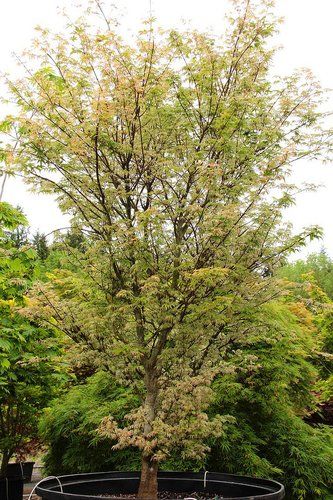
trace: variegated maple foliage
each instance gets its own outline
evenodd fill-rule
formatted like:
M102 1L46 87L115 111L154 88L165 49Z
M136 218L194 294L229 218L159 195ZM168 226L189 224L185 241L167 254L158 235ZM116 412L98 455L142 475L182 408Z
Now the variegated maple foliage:
M93 353L96 360L141 396L141 405L121 423L106 418L100 430L119 442L116 446L137 445L143 452L144 466L140 494L145 499L158 463L177 445L189 456L202 454L206 449L203 438L222 429L222 422L210 422L205 412L211 396L210 384L216 374L226 369L224 354L236 338L244 338L253 325L251 312L282 292L272 273L288 254L303 244L307 236L315 237L319 230L313 227L294 237L282 217L283 209L292 203L296 188L286 182L294 162L301 158L316 158L326 155L329 135L321 128L321 89L308 71L285 78L271 77L272 51L267 44L277 25L272 15L264 13L271 2L238 1L227 32L220 37L201 32L159 32L151 19L133 42L124 42L117 27L106 19L105 29L97 27L88 16L69 26L66 34L53 34L41 29L35 47L24 55L25 77L8 85L19 111L5 123L11 123L10 134L17 143L14 151L9 151L8 169L19 172L39 191L55 194L63 211L72 214L75 224L88 234L90 247L85 254L76 254L76 271L59 271L47 285L36 286L27 313L53 322Z

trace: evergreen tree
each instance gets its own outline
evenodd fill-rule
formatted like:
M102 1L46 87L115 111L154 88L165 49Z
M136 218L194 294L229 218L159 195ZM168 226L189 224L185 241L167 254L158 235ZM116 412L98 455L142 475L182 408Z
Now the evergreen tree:
M41 261L45 261L47 258L49 254L49 248L47 244L46 235L37 231L33 236L32 242L35 249L39 258Z

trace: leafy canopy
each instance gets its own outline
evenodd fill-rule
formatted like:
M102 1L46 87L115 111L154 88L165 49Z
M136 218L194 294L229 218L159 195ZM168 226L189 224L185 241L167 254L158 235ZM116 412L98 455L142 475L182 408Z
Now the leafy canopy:
M71 214L76 226L89 235L89 247L85 253L75 252L76 270L62 270L51 276L51 283L36 285L28 316L53 323L86 348L104 369L109 370L121 384L130 386L140 399L140 406L127 414L124 427L111 418L104 420L101 431L118 442L117 447L132 445L142 450L144 464L155 464L169 455L177 440L186 456L199 457L208 449L202 438L221 432L224 418L209 419L206 411L212 396L211 381L225 370L225 350L254 330L253 311L281 293L281 285L272 275L289 253L303 245L307 236L316 237L318 228L310 228L295 236L282 220L282 210L292 202L295 189L286 182L293 163L299 159L325 157L329 135L322 128L318 106L323 98L319 86L308 71L285 78L270 78L273 51L266 45L277 25L272 15L262 15L270 2L251 3L239 1L226 33L221 37L195 31L158 33L151 21L143 27L133 45L124 41L111 21L97 29L87 16L68 26L68 33L52 35L43 29L29 56L37 61L38 69L25 63L27 73L23 79L8 84L18 108L8 135L17 140L15 148L8 144L8 171L19 170L36 189L57 195L61 209Z
M3 201L0 205L1 220L0 235L0 453L2 457L0 473L5 473L7 463L14 453L22 458L29 447L36 446L38 418L47 402L56 392L57 387L63 376L58 358L61 350L61 343L58 335L53 331L40 326L34 322L28 320L20 314L19 310L25 303L25 294L32 283L36 257L36 252L29 246L18 248L14 245L12 240L8 235L8 231L14 231L19 224L25 224L26 220L20 211L15 209Z

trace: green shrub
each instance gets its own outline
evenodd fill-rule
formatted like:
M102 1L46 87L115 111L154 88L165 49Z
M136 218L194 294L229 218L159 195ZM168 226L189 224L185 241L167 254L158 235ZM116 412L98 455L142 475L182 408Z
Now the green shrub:
M135 470L140 468L140 455L136 450L130 449L115 451L111 451L112 443L108 440L102 438L95 432L103 417L111 413L119 419L138 403L135 396L129 391L116 385L108 374L104 372L99 372L87 379L86 384L72 387L62 398L55 401L51 407L47 409L40 423L40 433L48 447L48 451L45 457L46 473L51 474L60 474L115 470Z
M216 397L211 409L213 413L229 414L235 417L236 424L230 427L223 437L211 443L211 451L206 464L208 470L222 471L247 475L272 477L284 483L291 499L316 498L333 498L326 488L332 483L333 473L333 430L328 426L311 426L303 420L313 409L315 401L312 391L319 372L312 364L310 355L313 348L313 331L305 328L284 304L271 304L265 307L265 319L267 334L265 342L261 331L261 339L257 341L254 334L253 341L242 349L238 366L233 373L224 376L215 381L214 385ZM253 366L245 367L247 359L253 359Z
M208 470L220 471L262 477L270 477L282 482L286 487L289 497L293 499L330 498L327 487L332 484L333 470L333 430L327 426L313 427L306 423L280 402L268 401L266 411L254 398L251 404L240 388L238 401L236 401L234 410L228 408L230 413L235 415L237 419L235 426L231 427L224 437L212 443L211 451L206 464ZM227 383L224 388L228 390Z
M285 304L276 303L265 306L261 312L265 322L260 324L261 318L257 316L261 331L259 337L255 332L246 345L233 345L229 355L230 365L234 368L214 381L215 399L210 408L210 415L232 415L235 419L226 425L223 436L210 442L211 450L205 461L183 461L179 450L175 450L171 457L161 465L163 469L176 470L197 470L205 466L207 470L274 478L284 483L291 499L330 498L327 488L333 476L333 432L328 426L313 427L302 420L314 406L313 385L317 376L317 369L312 365L310 354L313 348L313 331L303 325ZM136 397L128 390L118 386L107 373L99 372L87 379L84 385L73 387L62 399L55 402L45 415L41 425L42 433L49 447L45 462L49 473L89 472L108 470L133 470L141 468L139 455L134 449L111 451L112 443L97 435L96 429L104 416L111 414L119 421L132 408L138 404Z

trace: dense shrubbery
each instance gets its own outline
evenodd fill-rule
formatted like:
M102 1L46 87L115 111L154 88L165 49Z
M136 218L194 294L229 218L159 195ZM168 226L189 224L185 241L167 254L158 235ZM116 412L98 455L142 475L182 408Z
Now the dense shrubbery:
M280 324L279 339L276 335L271 335L267 342L259 341L248 347L248 353L257 356L257 367L251 372L243 373L239 371L217 381L215 387L217 397L213 410L217 411L221 408L236 418L236 426L220 440L212 444L212 449L207 465L212 470L218 469L236 473L274 477L284 482L292 498L309 498L313 494L315 499L327 494L326 485L330 483L333 473L333 432L328 426L312 427L301 419L314 410L315 400L311 392L317 374L316 369L310 362L310 353L313 348L312 333L301 328L296 317L284 306L266 308L267 318L271 322L270 327L278 320Z
M38 449L38 419L44 408L55 395L64 377L61 360L63 339L55 329L50 326L43 328L36 322L21 315L20 310L25 303L25 294L33 282L35 273L38 267L37 254L26 239L25 218L20 210L15 209L6 203L0 201L0 475L5 474L8 462L14 456L21 459Z
M293 300L297 311L302 312L303 322L311 323L314 329L314 336L318 342L312 353L312 360L319 373L319 377L314 388L317 402L320 406L314 421L333 425L333 341L333 303L332 299L333 279L333 260L323 251L319 254L312 254L304 261L300 260L286 266L281 271L280 275L291 281L291 294L288 300Z
M140 457L139 453L127 450L111 452L112 443L108 440L96 435L96 431L103 417L110 414L121 419L129 410L137 405L136 397L127 390L117 386L106 372L99 372L87 379L85 384L72 387L72 389L60 399L55 402L51 408L47 410L41 423L41 434L48 445L49 449L45 457L45 463L48 473L53 474L72 472L88 472L108 470L137 470L140 466Z
M255 319L259 321L259 316L266 322L262 326L260 338L254 335L247 345L234 346L229 355L229 372L214 382L215 401L210 410L211 414L228 414L234 417L223 436L210 442L211 450L205 461L185 461L179 458L178 449L164 464L165 469L197 469L203 467L211 470L277 478L285 483L292 498L303 498L312 494L316 498L324 494L333 474L333 460L332 433L329 427L312 427L302 420L313 409L316 402L310 388L317 377L317 370L310 362L310 354L314 347L313 328L304 328L298 317L290 311L288 304L276 303L265 307ZM108 470L138 470L140 463L139 454L133 449L122 451L111 451L112 443L96 435L96 430L103 416L110 413L119 419L138 403L129 390L118 387L106 373L100 372L87 379L85 384L74 387L46 413L40 429L49 447L45 462L48 472L57 473Z

